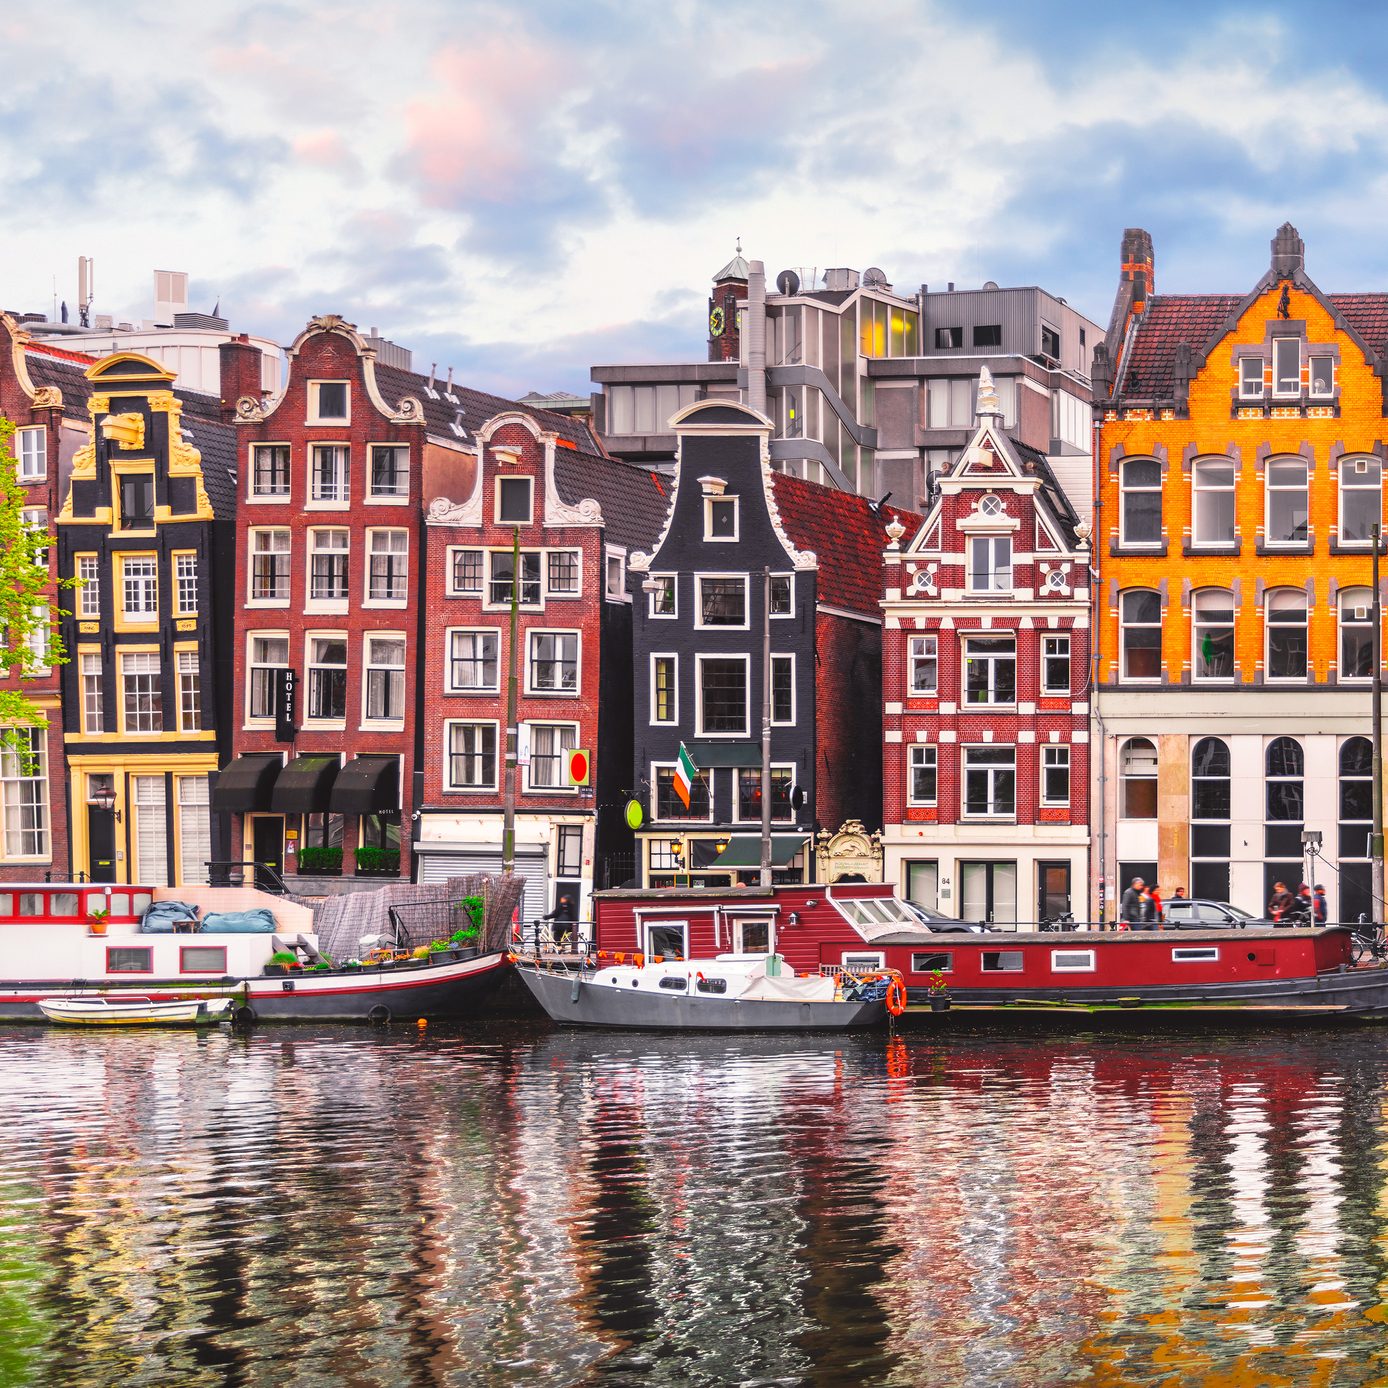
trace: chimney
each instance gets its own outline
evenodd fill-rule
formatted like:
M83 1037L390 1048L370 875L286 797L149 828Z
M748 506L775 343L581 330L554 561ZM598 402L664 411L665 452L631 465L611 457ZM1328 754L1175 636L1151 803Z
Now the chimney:
M1289 221L1279 228L1271 242L1271 268L1274 278L1280 280L1296 277L1304 268L1304 243L1296 229Z
M1121 250L1121 282L1132 283L1132 307L1135 312L1142 312L1148 297L1154 293L1154 256L1152 239L1149 233L1141 228L1127 228L1124 233Z
M235 416L237 400L249 396L258 403L263 399L262 378L262 355L259 349L251 344L247 334L243 333L235 338L219 344L220 370L220 395L223 420L231 421Z

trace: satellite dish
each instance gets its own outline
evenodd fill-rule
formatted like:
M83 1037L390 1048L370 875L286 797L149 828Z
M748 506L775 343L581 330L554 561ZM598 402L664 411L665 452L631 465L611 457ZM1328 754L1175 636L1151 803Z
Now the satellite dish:
M776 280L777 291L785 296L792 296L799 292L800 280L795 270L787 269L779 273Z
M863 273L863 282L866 287L881 288L886 287L888 283L884 271L877 267L870 267Z

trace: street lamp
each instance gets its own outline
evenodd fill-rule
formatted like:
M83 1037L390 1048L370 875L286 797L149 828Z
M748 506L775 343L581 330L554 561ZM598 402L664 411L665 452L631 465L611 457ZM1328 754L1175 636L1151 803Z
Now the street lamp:
M116 795L114 789L108 786L103 786L90 791L87 803L92 807L108 813L114 812L116 821L121 822L121 813L116 807Z

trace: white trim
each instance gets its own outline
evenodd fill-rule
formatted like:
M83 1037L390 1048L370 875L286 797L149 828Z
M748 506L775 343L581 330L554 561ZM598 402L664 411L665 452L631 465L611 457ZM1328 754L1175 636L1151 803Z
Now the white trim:
M723 653L708 651L695 653L695 736L699 738L746 738L750 736L751 725L750 654L743 652L729 652ZM705 730L704 723L702 667L705 660L738 660L744 665L744 713L743 726L740 731L712 732Z
M406 716L404 706L398 716L389 718L371 718L368 713L369 687L369 675L372 670L400 671L402 678L404 704L408 703L409 642L405 631L371 630L362 633L361 656L361 667L360 726L362 730L399 731L403 729ZM389 640L401 642L404 647L400 666L373 665L367 655L373 640Z
M1050 966L1053 973L1096 972L1095 958L1097 953L1092 949L1053 949L1050 953ZM1068 959L1083 960L1087 962L1071 964L1063 964L1059 961Z
M703 496L703 542L708 543L721 544L738 543L740 539L740 497L736 494L729 495L725 494L712 495L706 492ZM731 535L714 535L713 530L713 520L715 506L731 506L733 516L733 526Z
M352 381L348 378L309 378L305 383L306 418L304 422L307 427L326 427L349 428L352 421ZM345 414L324 417L319 406L322 385L340 385L344 386L346 409Z
M693 629L701 631L725 632L750 630L750 576L745 572L708 572L694 572L693 603ZM742 582L744 617L742 623L705 623L703 617L702 582L706 580L736 580Z
M501 633L499 628L467 625L445 627L445 640L443 644L443 690L446 695L465 695L494 694L500 691L501 655ZM491 686L457 686L453 684L453 668L454 660L452 648L455 636L463 634L480 634L492 636L496 643L496 683Z
M525 627L523 686L525 697L573 699L578 698L582 691L583 642L581 630L541 626ZM531 651L532 639L538 635L559 636L571 636L575 639L574 662L574 683L572 689L558 688L537 688L531 685Z
M654 651L649 653L648 662L649 691L648 704L648 725L663 727L676 726L679 721L679 658L677 652L664 652ZM668 719L658 719L655 715L657 703L656 690L655 663L658 659L674 661L673 676L673 710L672 717Z
M513 473L498 471L493 473L493 522L497 528L510 528L529 527L535 523L535 479L532 474L523 472ZM527 503L525 520L505 519L502 515L502 499L503 483L515 483L522 482L527 486Z
M795 726L798 720L797 658L794 653L780 652L773 652L771 656L772 689L771 710L771 726ZM790 717L785 719L775 718L775 682L774 675L777 662L790 662L790 686L791 708Z
M310 628L304 631L302 651L304 678L304 694L302 708L301 725L306 730L345 730L347 725L346 710L346 689L344 689L344 712L340 718L312 718L308 711L311 706L311 673L313 669L344 669L344 685L349 682L351 658L351 636L347 630ZM345 650L344 666L314 666L310 660L311 643L315 640L338 640L343 642Z
M542 795L578 796L581 787L563 784L567 777L567 753L581 746L580 737L580 724L575 720L541 718L523 719L519 726L528 730L527 744L531 752L525 765L521 792ZM568 729L572 732L572 747L560 751L560 782L556 785L535 785L531 778L531 769L534 764L533 734L536 727Z
M506 752L499 720L480 718L449 718L444 720L443 753L441 771L442 793L467 795L488 794L497 794L503 772ZM490 784L456 785L450 781L454 754L452 746L453 728L462 726L490 726L495 732L493 745L494 779Z
M673 773L678 761L652 761L650 765L651 811L650 825L674 826L674 831L663 828L655 832L643 832L642 839L657 837L668 839L680 836L677 829L684 825L708 825L714 823L712 786L708 784L707 768L695 768L703 777L708 790L709 813L706 818L696 818L685 814L673 819L661 819L659 815L658 770L667 769ZM689 871L686 867L677 871ZM658 869L663 872L669 869Z
M654 606L657 593L653 591L645 594L647 601L647 617L651 620L677 620L679 607L678 596L678 574L667 572L648 572L647 580L669 580L673 606L673 611L663 613L654 611Z

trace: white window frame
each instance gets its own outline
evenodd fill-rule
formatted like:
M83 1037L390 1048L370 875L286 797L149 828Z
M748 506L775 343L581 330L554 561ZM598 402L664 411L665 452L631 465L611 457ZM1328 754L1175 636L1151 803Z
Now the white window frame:
M290 528L285 526L253 527L248 530L247 551L247 606L255 608L287 607L291 599L293 575L293 537ZM256 558L261 557L276 558L282 554L286 559L283 581L283 596L256 596ZM258 550L257 543L261 537L281 537L284 541L284 546ZM279 568L278 561L273 567Z
M99 651L79 650L78 661L81 698L82 731L84 735L99 734L105 732L105 679L103 658Z
M1095 951L1091 949L1053 949L1050 953L1050 966L1053 973L1096 972Z
M159 737L165 730L166 724L164 716L161 679L162 674L159 650L121 647L117 651L118 721L119 734L124 737ZM142 663L153 660L153 682L151 689L158 697L159 708L155 710L151 707L151 722L157 722L157 726L134 728L130 726L127 704L127 678L132 672L145 677L151 674L148 668L135 673L127 670L127 663L137 657Z
M495 794L499 787L505 756L505 749L499 721L494 719L446 719L444 725L444 750L442 771L443 791L449 794ZM493 755L494 773L492 781L486 784L455 784L451 778L454 758L453 741L455 730L463 727L491 728L493 735Z
M676 652L651 652L649 658L649 711L648 724L654 726L671 726L679 723L679 659ZM663 719L656 716L658 704L657 699L656 662L663 660L672 661L672 712L670 717Z
M1237 542L1238 534L1237 491L1240 469L1232 458L1216 456L1193 460L1191 471L1192 508L1191 515L1191 548L1208 549L1225 548ZM1213 505L1213 500L1205 501L1228 494L1230 522L1228 534L1214 539L1202 537L1202 504L1206 507ZM1215 468L1228 469L1231 479L1229 485L1213 485L1200 479Z
M535 719L526 721L522 726L528 729L527 744L529 751L525 771L523 788L524 792L550 795L555 794L578 796L579 787L566 784L567 753L580 746L578 722L559 720ZM559 779L556 785L543 785L533 782L533 771L535 764L535 732L542 728L547 729L568 730L573 739L567 748L561 747L558 753L559 761Z
M406 443L373 442L367 446L367 466L365 498L369 504L402 506L409 504L411 489L410 460L410 446ZM378 451L387 449L404 454L405 461L403 471L404 491L377 491L375 485L375 458Z
M528 474L508 474L498 473L494 478L493 514L494 522L497 527L515 528L534 524L535 478ZM524 519L504 519L502 515L502 500L503 492L507 488L502 484L523 484L526 490L526 511Z
M1012 535L970 535L967 540L966 571L966 591L972 594L999 594L1012 592L1015 586L1014 577L1015 560ZM988 546L987 582L980 584L976 582L977 566L975 555L979 546ZM1002 546L1006 547L1004 564L998 564L997 549Z
M795 577L793 573L774 573L770 575L772 588L779 582L785 582L788 588L788 605L786 611L780 612L773 609L770 614L772 621L794 618L796 614L795 603Z
M246 633L246 673L243 710L244 724L247 728L274 728L275 714L251 714L256 671L275 671L290 668L291 636L287 630L254 630ZM273 664L254 660L257 640L262 641L281 641L285 644L283 664ZM269 678L273 695L274 674L270 674ZM300 692L306 698L306 689Z
M1267 388L1265 379L1267 368L1267 358L1260 356L1241 356L1239 364L1239 399L1244 400L1261 400L1265 398ZM1253 372L1249 368L1256 365L1256 380Z
M408 698L408 639L403 631L369 631L362 636L361 727L371 729L402 729L405 721L405 708ZM392 675L398 674L401 693L400 712L393 716L372 715L370 711L371 676L373 671L385 671ZM375 642L398 642L401 647L401 656L399 665L380 663L373 658L373 650Z
M51 855L51 823L49 763L46 730L20 727L10 730L21 737L26 735L35 764L31 774L26 774L17 752L0 748L0 813L3 817L3 861L44 861Z
M350 661L351 639L347 631L311 630L304 633L303 658L304 679L303 683L302 722L306 728L345 729L350 701ZM343 711L341 715L312 715L313 673L316 669L333 670L342 669L344 673L344 688ZM340 641L344 648L344 661L341 666L313 661L314 641Z
M771 657L772 675L771 726L794 726L798 721L797 659L794 653L774 652ZM775 670L778 665L788 664L790 671L790 698L791 704L789 718L776 718L775 713Z
M175 616L192 616L198 613L200 605L200 557L196 551L176 551L171 558L172 578L172 592ZM185 605L184 598L187 590L191 590L192 606ZM187 564L191 566L191 573L181 572Z
M1134 457L1121 461L1119 471L1119 543L1125 548L1159 548L1162 542L1165 522L1164 493L1163 479L1160 461L1149 457ZM1159 498L1157 536L1153 539L1136 539L1128 536L1127 497L1132 496L1154 494ZM1156 470L1156 484L1134 483L1129 480L1130 470L1133 464L1140 464Z
M1053 697L1070 697L1072 690L1073 672L1071 660L1072 642L1070 633L1042 632L1040 662L1041 694ZM1063 659L1067 677L1064 686L1057 686L1049 683L1050 661Z
M258 442L248 445L247 461L248 501L254 504L285 504L292 499L292 448L288 441L277 442ZM285 457L285 485L282 491L259 490L257 483L258 470L257 465L258 456L262 450L283 450Z
M1154 739L1140 736L1124 738L1118 747L1118 818L1129 822L1152 823L1157 822L1159 805L1156 789L1159 776L1159 753ZM1130 782L1152 783L1153 814L1149 815L1134 815L1129 813L1127 787ZM1145 748L1136 748L1136 743L1145 743L1151 748L1149 764ZM1145 768L1150 764L1150 775Z
M934 744L912 743L908 750L906 782L906 804L911 807L934 807L938 806L939 772L938 746ZM935 791L927 799L916 795L916 772L926 770L928 765L933 770L935 778Z
M1073 757L1070 743L1042 743L1040 747L1040 764L1038 770L1040 782L1040 805L1050 808L1068 807L1071 802ZM1063 799L1054 798L1049 794L1047 772L1051 769L1059 769L1063 765L1067 789Z
M1302 456L1282 456L1267 459L1264 466L1264 545L1269 548L1303 549L1308 543L1308 539L1286 539L1273 534L1272 508L1275 497L1280 494L1299 492L1306 503L1308 534L1309 536L1309 466ZM1302 471L1302 480L1299 486L1289 486L1284 483L1275 483L1273 479L1276 470L1299 465Z
M352 413L352 385L351 380L340 378L309 379L306 392L307 408L306 424L312 426L333 426L337 427L350 426ZM321 407L321 387L325 385L340 385L344 387L345 415L324 416Z
M703 496L704 510L704 531L703 538L706 543L737 543L740 538L740 498L735 495L707 495ZM718 506L731 507L733 519L732 533L728 535L714 535L713 518Z
M605 546L603 575L604 595L607 601L630 602L633 596L626 589L627 570L627 550L623 547Z
M939 688L939 673L938 634L910 636L908 643L908 693L914 697L937 697ZM918 671L928 667L932 674L927 688L918 683Z
M100 591L101 587L100 556L95 553L80 553L75 556L74 576L82 581L77 589L77 615L79 619L100 619Z
M120 555L121 585L121 615L123 624L129 626L147 626L157 623L159 618L159 563L157 554L149 553ZM137 566L143 566L146 571L143 577L133 580L147 596L152 594L153 607L131 608L129 604L130 595L131 571Z
M349 510L351 503L351 447L346 440L322 440L311 443L305 452L308 474L306 510ZM336 471L331 487L319 490L317 461L322 450L335 449L340 456L340 466Z
M366 532L363 608L404 609L408 604L410 592L410 532L406 527L370 527ZM403 561L403 591L400 597L380 596L373 594L372 562L376 557L397 558ZM404 546L403 551L390 548L378 552L375 545L384 539L387 544L403 538Z
M501 634L498 628L466 626L447 628L445 634L444 653L444 688L446 693L475 695L500 692L500 678ZM490 637L496 646L495 681L492 685L459 685L454 682L454 638L465 635Z
M1206 962L1218 962L1220 955L1219 947L1180 947L1172 949L1171 954L1172 962L1181 963Z
M518 593L518 604L519 610L533 612L542 610L544 606L544 590L545 566L543 549L521 548L519 562L520 572L513 572L511 583ZM515 552L511 547L486 550L486 572L483 596L483 608L492 611L510 611L511 597L493 598L494 566L498 559L512 560ZM527 581L523 576L526 560L531 558L535 559L536 575L534 582L535 600L527 603L524 594Z
M545 597L557 601L565 601L582 598L583 594L583 551L578 548L563 546L545 550L542 578ZM576 587L570 591L554 587L551 582L551 564L554 559L561 556L568 556L573 560L574 570L577 580Z
M1372 678L1372 671L1362 676L1346 674L1345 650L1344 639L1347 612L1350 626L1364 628L1372 642L1372 589L1368 587L1342 589L1337 595L1337 682L1359 686L1368 684ZM1362 611L1364 615L1358 619L1355 614ZM1360 594L1363 600L1354 601Z
M347 526L311 527L307 533L308 542L305 602L305 612L340 613L347 611L350 598L350 572L351 532ZM315 562L320 555L339 558L345 591L339 596L320 596L315 593ZM324 543L324 537L332 537L333 543ZM335 542L341 537L342 545Z
M1011 822L1016 820L1019 796L1016 747L1001 742L966 746L962 750L959 785L961 820ZM972 767L985 774L989 790L987 801L989 808L982 812L970 812L968 808L968 783L970 772L970 753L1012 751L1012 810L995 810L997 777L1010 769L1003 765Z
M581 695L583 679L583 651L582 632L577 629L570 629L543 627L530 627L525 630L524 654L525 658L524 679L524 692L527 697L573 699ZM573 662L574 679L572 688L551 688L535 685L532 681L532 644L538 636L572 638L574 646Z
M1196 684L1227 685L1235 680L1237 675L1237 605L1231 590L1214 587L1197 589L1191 596L1190 618L1191 622L1191 683ZM1201 622L1201 598L1216 594L1227 598L1231 619L1227 625L1233 642L1234 658L1229 675L1209 675L1200 673L1200 632L1203 626L1217 626L1221 631L1226 627L1224 623Z
M1162 635L1164 628L1161 610L1161 596L1159 590L1138 587L1121 590L1118 595L1119 621L1119 679L1122 684L1156 685L1160 683L1164 646ZM1128 669L1128 646L1124 634L1128 631L1156 631L1158 635L1158 650L1157 674L1150 676L1133 676ZM1125 596L1137 593L1148 593L1156 599L1158 615L1156 623L1129 621L1126 615Z
M1292 686L1305 684L1313 669L1309 648L1309 603L1304 589L1293 587L1279 587L1265 591L1263 607L1264 617L1264 678L1267 683ZM1306 649L1306 668L1300 676L1274 675L1271 669L1271 642L1274 626L1289 630L1297 629L1301 631ZM1299 611L1300 623L1274 621L1274 612ZM1279 607L1277 602L1284 597L1299 599L1299 606Z
M651 791L651 822L666 825L710 824L714 822L713 807L713 794L710 787L707 797L709 805L708 813L702 817L681 814L677 817L663 820L659 817L658 773L664 769L673 773L677 765L676 762L657 761L651 763L650 783ZM668 839L680 836L672 833L661 833L656 837ZM684 873L688 868L664 869Z
M647 592L647 616L654 620L675 620L678 615L678 590L677 575L670 573L656 573L648 575L651 580L662 585L661 590ZM671 611L661 612L656 609L656 600L666 589L662 586L667 583L671 604Z
M199 655L197 649L176 649L173 654L177 727L180 734L198 733L207 730L207 710L203 696ZM197 713L196 726L191 726L186 714L185 701L185 681L188 677L192 679Z
M16 428L14 439L14 454L17 465L18 478L21 483L27 484L47 480L47 428L41 425Z
M1301 394L1301 377L1302 343L1300 338L1287 335L1275 335L1272 339L1272 394L1274 398L1299 398ZM1295 382L1288 388L1284 386L1284 364L1280 361L1289 347L1295 354L1295 370L1287 379Z
M1371 535L1363 538L1347 539L1345 535L1345 502L1348 494L1372 493L1377 496L1379 514L1382 509L1382 465L1377 457L1340 458L1337 479L1337 532L1339 544L1343 547L1358 548L1371 548L1372 542ZM1375 478L1373 482L1356 483L1353 479L1360 476Z
M694 629L719 632L750 631L750 589L749 576L745 573L728 573L702 572L694 575ZM706 581L724 582L731 581L741 582L743 595L743 619L742 623L706 623L704 618L703 586Z
M770 769L773 786L779 774L784 779L788 781L790 792L784 812L777 813L773 795L772 824L795 824L796 810L790 799L796 784L796 768L794 762L773 762ZM761 822L760 806L755 814L744 816L742 812L742 777L747 776L760 780L760 767L743 767L734 769L732 809L732 822L738 824Z
M970 630L963 638L960 666L960 708L1010 708L1016 706L1018 693L1017 682L1019 663L1017 633L1010 629L989 629L985 631ZM1011 658L1013 678L1013 694L1011 699L1004 700L991 697L997 692L998 684L996 674L999 666L1006 658L1003 652L988 652L976 657L970 657L969 648L972 641L1009 639L1012 643ZM970 700L968 696L968 673L971 660L986 661L988 668L987 692L991 696L985 700Z
M449 596L475 598L481 601L487 599L490 577L488 551L478 546L456 546L448 546L447 555L446 591ZM455 582L459 556L467 553L476 554L479 560L479 586L474 589L465 589L457 587Z
M702 652L695 655L695 676L696 736L703 738L745 739L750 736L751 723L750 706L751 695L750 654L735 652ZM702 668L707 660L739 661L744 666L744 715L742 729L734 731L710 731L705 728Z
M885 965L885 953L881 951L859 950L847 950L841 952L839 968L849 972L870 972L883 969Z
M1335 359L1332 354L1325 352L1308 352L1308 398L1320 400L1332 399L1335 394L1337 373ZM1329 365L1328 389L1320 390L1316 389L1316 374L1315 365L1316 361L1324 361Z

